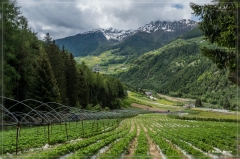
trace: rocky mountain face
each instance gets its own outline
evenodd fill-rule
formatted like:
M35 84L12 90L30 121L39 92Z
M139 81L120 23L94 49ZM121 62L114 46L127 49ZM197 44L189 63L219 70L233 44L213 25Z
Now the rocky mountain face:
M73 53L74 56L85 56L91 54L97 55L106 50L112 47L116 48L116 45L121 45L119 50L123 50L125 46L127 48L128 43L132 43L130 47L135 46L130 53L135 52L138 45L142 45L146 46L157 40L156 46L149 48L151 49L159 46L168 42L180 34L184 33L190 30L196 26L197 22L190 20L182 19L184 20L174 21L173 22L167 21L155 21L145 25L135 30L120 30L111 28L105 29L101 28L86 32L77 34L78 35L66 37L61 39L57 39L56 42L60 47L64 45L66 49ZM135 45L131 40L138 41ZM168 40L165 39L169 34L171 38L167 38ZM126 43L126 39L130 39ZM161 41L162 38L164 42ZM126 49L123 51L126 52ZM141 48L141 46L138 47ZM146 49L143 50L146 51Z
M96 29L92 31L89 31L81 34L89 34L99 32L103 34L105 36L107 40L113 40L122 41L123 39L136 33L136 31L134 30L120 30L114 29L110 27L111 28L105 29L101 29L103 28Z
M148 24L147 24L144 26L139 28L137 31L145 32L149 33L156 32L158 30L162 30L166 32L172 32L176 31L180 29L184 29L188 27L194 28L197 24L198 23L192 20L187 19L183 19L183 20L171 22L167 21L158 21L152 22Z
M142 32L151 33L155 32L158 30L162 30L166 32L172 32L176 31L180 29L184 29L188 27L194 28L197 24L198 23L194 21L189 19L183 19L181 20L172 22L168 21L153 21L148 24L147 24L142 27L137 28L139 29L133 30L120 30L114 29L111 27L107 29L103 29L101 28L90 31L81 34L88 34L93 33L100 32L105 36L107 40L114 40L121 41L125 38L130 36L138 32Z

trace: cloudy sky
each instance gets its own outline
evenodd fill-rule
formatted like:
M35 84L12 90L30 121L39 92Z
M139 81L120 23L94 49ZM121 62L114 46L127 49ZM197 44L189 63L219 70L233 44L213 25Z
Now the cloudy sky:
M39 40L43 38L48 31L53 39L57 39L74 35L99 28L107 28L111 27L115 29L136 29L152 21L163 20L171 21L185 19L197 20L198 18L191 14L193 12L189 5L191 1L198 4L208 3L212 2L209 0L144 0L74 0L65 1L61 0L41 0L40 2L37 0L17 0L17 5L21 7L21 12L29 20L29 25L33 31L38 33Z

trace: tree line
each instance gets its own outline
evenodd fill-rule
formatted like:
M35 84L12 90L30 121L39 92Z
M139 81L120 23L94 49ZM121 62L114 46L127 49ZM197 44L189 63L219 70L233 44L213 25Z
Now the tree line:
M112 109L120 107L120 98L125 97L124 87L122 83L116 78L92 72L84 63L78 64L76 63L72 54L67 50L64 47L60 48L51 37L49 33L46 34L43 40L38 40L37 33L34 32L29 28L27 19L21 15L20 8L13 2L9 2L7 3L3 3L2 12L3 24L1 27L3 38L3 57L1 65L3 71L1 80L1 96L5 96L16 100L21 101L28 99L32 99L44 102L55 102L74 107L84 108L88 108L96 105L101 108L108 108ZM28 111L28 109L22 105L15 108L15 111ZM8 101L2 101L7 108L12 104ZM39 109L47 111L47 107L43 106ZM31 107L35 107L34 103L28 103Z

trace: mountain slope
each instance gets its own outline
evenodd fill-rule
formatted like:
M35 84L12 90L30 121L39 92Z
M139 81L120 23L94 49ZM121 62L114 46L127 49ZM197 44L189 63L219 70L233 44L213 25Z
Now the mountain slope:
M73 36L68 37L61 39L57 39L56 42L60 47L64 45L66 49L73 53L74 56L97 55L106 50L110 48L114 49L119 48L115 53L120 54L141 54L152 49L158 48L162 46L172 40L176 38L180 35L187 32L195 27L197 23L191 20L184 20L186 19L178 21L171 22L165 21L158 21L152 22L141 27L135 30L119 30L111 28L105 29L97 29Z
M148 89L154 90L160 93L167 94L172 96L192 98L200 98L204 101L214 104L218 104L221 106L225 106L227 102L231 102L231 107L237 106L234 100L236 94L234 86L227 80L226 76L226 72L218 70L216 66L209 60L201 55L199 50L199 46L195 43L191 43L176 47L166 49L159 54L147 54L141 58L139 58L132 63L133 67L129 70L125 72L119 74L118 77L126 84L137 89L139 88Z
M112 40L107 40L105 36L100 32L91 32L93 33L83 34L78 34L74 36L68 37L61 39L56 40L56 42L60 47L64 45L64 46L68 51L72 52L73 56L86 56L91 53L92 54L98 54L106 50L112 45L116 42Z
M182 29L171 32L167 32L163 30L158 30L154 32L149 33L145 32L141 32L143 31L134 34L134 35L129 37L121 43L117 45L116 45L112 48L115 49L119 48L118 50L114 52L115 54L126 55L133 55L137 56L151 50L153 50L163 46L164 45L177 38L181 35L189 31L190 31L191 28L189 27Z

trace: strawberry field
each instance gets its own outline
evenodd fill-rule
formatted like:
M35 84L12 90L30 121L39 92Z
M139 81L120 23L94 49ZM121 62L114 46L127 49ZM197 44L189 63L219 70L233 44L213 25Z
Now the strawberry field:
M14 127L2 130L1 147L3 158L59 158L63 159L67 158L71 159L76 158L163 158L221 158L219 157L231 158L237 156L237 140L238 136L236 123L230 122L202 121L173 119L168 117L164 114L140 114L131 117L117 118L111 118L65 122L65 123L37 126L27 126L20 128L18 140L16 140L16 130ZM16 142L18 144L16 153Z

